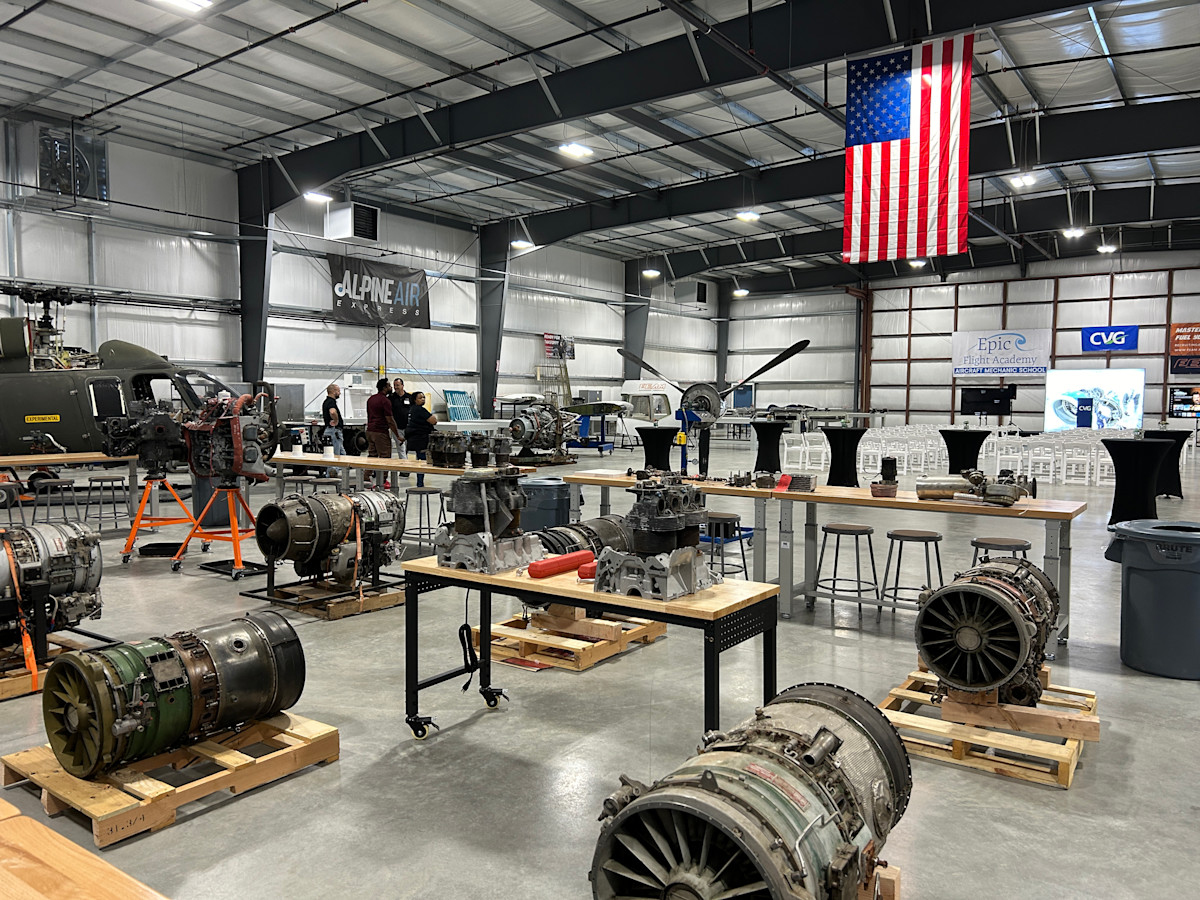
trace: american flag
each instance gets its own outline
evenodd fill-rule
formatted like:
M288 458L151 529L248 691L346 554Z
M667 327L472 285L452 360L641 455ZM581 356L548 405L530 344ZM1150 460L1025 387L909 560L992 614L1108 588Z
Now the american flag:
M853 263L966 253L971 76L973 33L877 57L852 61L848 66L844 232L843 261Z

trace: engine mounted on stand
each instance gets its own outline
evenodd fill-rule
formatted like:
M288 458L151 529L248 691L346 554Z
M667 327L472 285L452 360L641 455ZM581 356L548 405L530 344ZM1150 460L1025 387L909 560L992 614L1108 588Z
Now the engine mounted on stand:
M623 551L607 545L598 556L594 590L599 592L641 596L665 601L696 592L724 580L710 570L699 547L701 526L707 521L704 496L697 486L683 483L676 475L641 480L629 490L637 499L623 521L630 537L629 550Z
M382 571L401 557L401 538L405 527L406 505L399 497L385 491L367 491L352 494L318 493L311 495L290 495L265 505L258 513L254 539L269 566L267 587L242 594L290 606L304 606L317 601L297 589L298 585L320 583L329 588L317 599L327 601L354 594L361 589L376 592L402 584L399 579L385 579ZM291 561L302 582L276 586L274 576L277 562Z
M566 452L565 443L569 440L579 440L580 416L550 405L533 404L520 411L511 419L509 428L512 442L521 448L514 461L529 465L559 465L574 462L576 458ZM539 453L534 451L550 451L547 453Z
M1003 557L985 560L936 590L927 590L920 596L914 636L923 661L939 679L939 693L951 690L979 693L997 690L999 703L1035 707L1044 689L1038 673L1046 659L1045 646L1058 620L1059 593L1046 573L1024 559Z
M595 900L655 898L740 898L750 900L854 900L871 879L886 839L905 811L913 787L908 755L896 729L870 701L838 685L809 683L786 690L728 733L708 733L698 754L650 787L622 776L622 787L604 802L601 831L590 874Z
M267 464L277 444L279 430L272 388L267 383L255 383L255 394L211 397L195 414L194 419L183 423L191 469L197 476L217 479L221 488L236 488L238 476L261 482L268 479Z
M521 511L527 504L527 497L519 481L520 470L515 466L472 469L453 482L447 493L446 509L455 513L454 522L441 525L435 537L434 548L440 566L490 574L526 565L544 557L543 545L535 535L522 532L520 526Z
M0 532L0 649L22 645L22 631L29 632L37 661L45 661L48 655L47 636L50 632L76 627L85 619L100 618L102 606L100 585L102 566L100 536L84 524L69 522L10 526Z

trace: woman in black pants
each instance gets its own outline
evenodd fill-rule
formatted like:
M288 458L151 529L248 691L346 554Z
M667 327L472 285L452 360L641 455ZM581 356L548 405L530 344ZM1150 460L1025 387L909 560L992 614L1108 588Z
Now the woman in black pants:
M426 398L424 392L417 392L412 395L412 404L408 420L405 429L405 437L408 450L416 453L416 458L420 460L426 460L429 435L434 431L437 420L436 416L429 412L425 407ZM424 473L418 473L416 483L417 487L424 487Z

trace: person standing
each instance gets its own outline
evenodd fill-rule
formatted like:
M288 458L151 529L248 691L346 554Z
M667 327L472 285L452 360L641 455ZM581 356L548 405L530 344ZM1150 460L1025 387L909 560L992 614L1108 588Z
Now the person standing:
M339 456L345 455L343 424L338 402L341 392L340 386L335 383L327 386L327 395L322 406L322 414L324 426L321 436L330 438L334 453ZM327 476L332 477L337 474L336 469L331 467L326 470Z
M396 378L393 382L393 391L390 397L393 409L393 418L402 432L406 427L412 404L412 395L406 392L403 378ZM397 445L397 459L407 459L407 449L403 437ZM403 473L403 477L408 477L408 473Z
M394 417L389 395L392 387L386 378L380 378L377 383L377 393L368 399L366 406L367 418L366 432L368 443L368 457L391 458L391 436L395 435L398 441L402 439ZM376 473L376 484L387 488L386 472L379 469Z
M427 410L424 405L426 401L424 392L417 392L412 395L412 402L405 433L409 450L415 453L418 460L426 460L429 436L434 431L437 421L436 416ZM416 486L424 487L424 474L418 472Z

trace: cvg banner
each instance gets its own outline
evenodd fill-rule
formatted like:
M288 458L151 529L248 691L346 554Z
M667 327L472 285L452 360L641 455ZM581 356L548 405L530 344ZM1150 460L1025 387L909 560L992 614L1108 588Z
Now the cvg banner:
M1082 352L1124 352L1137 350L1139 326L1101 326L1099 327L1083 327L1081 334Z
M1169 346L1170 374L1200 375L1200 323L1177 323L1170 326Z
M327 258L330 267L333 308L334 313L345 321L364 324L430 328L427 275L424 270L379 263L358 258L329 254Z
M1006 329L993 331L954 331L952 339L953 377L957 378L975 376L1023 376L1044 375L1049 367L1051 351L1051 331L1047 329Z

